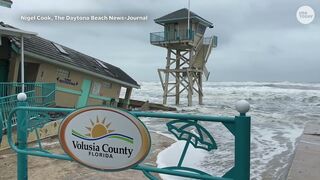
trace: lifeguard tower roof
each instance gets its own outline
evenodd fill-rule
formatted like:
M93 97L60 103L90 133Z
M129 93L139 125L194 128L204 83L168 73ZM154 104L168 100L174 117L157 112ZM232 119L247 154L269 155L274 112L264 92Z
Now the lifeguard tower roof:
M178 21L183 20L187 20L188 18L188 10L187 8L183 8L183 9L178 10L168 14L162 17L158 18L154 20L155 22L161 25L165 25L164 24ZM199 22L207 27L212 28L213 28L213 23L209 22L211 21L206 20L195 13L191 11L190 12L190 20Z

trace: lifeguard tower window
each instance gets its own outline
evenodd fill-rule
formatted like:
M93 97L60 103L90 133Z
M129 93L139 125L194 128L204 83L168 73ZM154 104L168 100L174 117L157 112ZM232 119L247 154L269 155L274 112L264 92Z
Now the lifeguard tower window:
M58 44L54 43L52 43L59 51L61 53L65 55L69 55L68 52L66 52L63 48L63 47Z
M197 33L204 34L206 29L207 28L203 25L201 24L199 24L197 28Z

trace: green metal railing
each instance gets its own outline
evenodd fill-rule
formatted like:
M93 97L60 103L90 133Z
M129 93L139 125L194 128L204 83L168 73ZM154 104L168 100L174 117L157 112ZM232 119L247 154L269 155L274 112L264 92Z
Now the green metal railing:
M24 90L28 98L27 101L30 106L47 106L54 105L55 101L55 83L24 83ZM2 83L1 81L0 86L0 115L2 120L0 123L2 122L3 129L7 129L7 121L10 111L16 107L17 105L17 94L19 94L22 90L22 83L14 82L6 83ZM15 125L15 119L13 119L13 125Z
M193 40L194 38L194 31L191 30L190 29L188 34L188 30L180 30L178 31L170 31L158 32L150 33L150 42L153 43L163 42L172 41L176 41Z
M152 173L158 173L197 179L230 180L250 180L250 132L251 118L245 114L249 109L243 108L246 110L239 108L240 115L232 117L209 116L171 113L149 112L134 111L128 112L137 117L163 118L168 119L167 127L169 131L175 135L177 139L186 141L186 144L179 161L176 166L160 168L144 164L140 164L132 168L133 169L141 171L150 179L158 179ZM18 153L17 170L19 180L27 179L28 173L28 161L27 156L30 155L64 160L73 161L71 157L65 154L56 154L46 151L40 146L37 148L28 148L27 145L28 128L30 114L35 113L35 112L40 114L37 120L46 122L48 117L40 115L50 112L68 114L74 111L76 109L39 107L31 107L27 106L27 102L19 102L17 107L10 112L7 131L8 142L11 148ZM188 167L183 166L185 155L190 145L204 150L211 151L218 148L214 138L206 128L199 123L202 122L222 123L235 137L235 153L234 166L226 174L221 177L214 176L202 171ZM16 116L17 118L17 147L13 140L12 133L12 119Z
M117 106L117 104L119 100L115 98L113 98L102 96L94 95L89 93L88 96L83 98L85 102L86 103L82 103L82 102L78 100L77 104L74 106L77 108L83 107L87 105L87 101L89 97L90 98L100 100L104 102L104 104L111 106ZM81 96L83 92L83 90L79 91L71 89L65 88L58 86L57 85L56 90L57 92L61 92L80 96L79 100L80 99L82 98Z

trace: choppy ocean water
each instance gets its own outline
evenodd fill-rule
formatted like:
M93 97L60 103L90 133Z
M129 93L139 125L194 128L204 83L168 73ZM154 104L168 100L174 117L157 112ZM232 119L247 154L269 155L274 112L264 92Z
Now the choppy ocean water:
M251 109L248 115L252 116L251 141L251 179L285 179L290 163L292 159L296 143L303 130L305 123L309 121L320 121L320 84L310 84L283 82L276 83L270 82L206 82L204 85L204 105L197 105L197 97L194 97L194 106L187 107L187 98L181 98L181 105L177 107L179 112L196 114L219 115L233 116L238 114L234 107L237 101L243 99L247 100L251 104ZM219 148L210 152L202 150L195 149L191 147L188 151L183 165L200 169L213 175L221 175L228 171L233 165L234 153L233 138L226 128L219 123L209 123L204 124L213 135ZM133 99L146 100L153 102L162 103L162 89L160 83L156 82L143 82L140 90L133 91ZM176 165L185 142L176 142L159 154L157 162L159 167ZM159 120L144 118L143 120L151 131L155 131L171 137L166 130L165 124L166 120ZM168 104L174 106L174 98L169 98ZM173 177L164 176L165 179L178 179Z

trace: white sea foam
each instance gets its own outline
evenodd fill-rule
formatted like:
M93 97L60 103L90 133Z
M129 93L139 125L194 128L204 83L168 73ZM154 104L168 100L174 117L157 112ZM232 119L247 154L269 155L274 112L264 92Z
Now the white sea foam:
M208 82L204 84L204 101L205 105L197 105L190 107L186 106L187 102L187 98L181 98L181 105L177 107L179 112L183 112L195 114L224 115L233 116L238 114L234 109L235 102L242 99L246 99L251 104L251 109L248 114L252 117L251 140L251 179L259 180L272 177L274 179L283 179L294 151L296 140L301 134L305 123L310 120L314 120L318 121L320 116L320 84L305 83L275 82ZM213 175L221 176L233 166L234 152L233 144L234 138L223 125L216 123L206 123L205 126L213 136L217 143L219 149L208 152L203 150L195 149L190 145L182 166L194 167ZM160 103L162 102L162 91L161 84L157 82L143 82L141 90L134 91L133 98ZM159 152L157 163L159 167L164 167L176 165L183 149L185 141L178 141L160 153ZM167 121L161 119L153 120L146 118L144 122L146 123L149 129L172 138L172 135L168 135L165 124ZM172 98L168 101L170 105L174 105L174 99ZM166 179L177 179L176 177L162 176ZM194 96L194 104L197 104L197 98Z
M177 166L180 157L185 145L185 141L179 141L177 142L172 144L171 146L159 153L157 161L158 167L160 167ZM207 153L206 151L193 148L191 145L185 156L185 160L184 160L182 165L184 166L193 168L198 169L203 169L201 166L201 160L204 159ZM178 178L174 176L164 175L159 175L164 179L170 180L185 179L183 178Z

